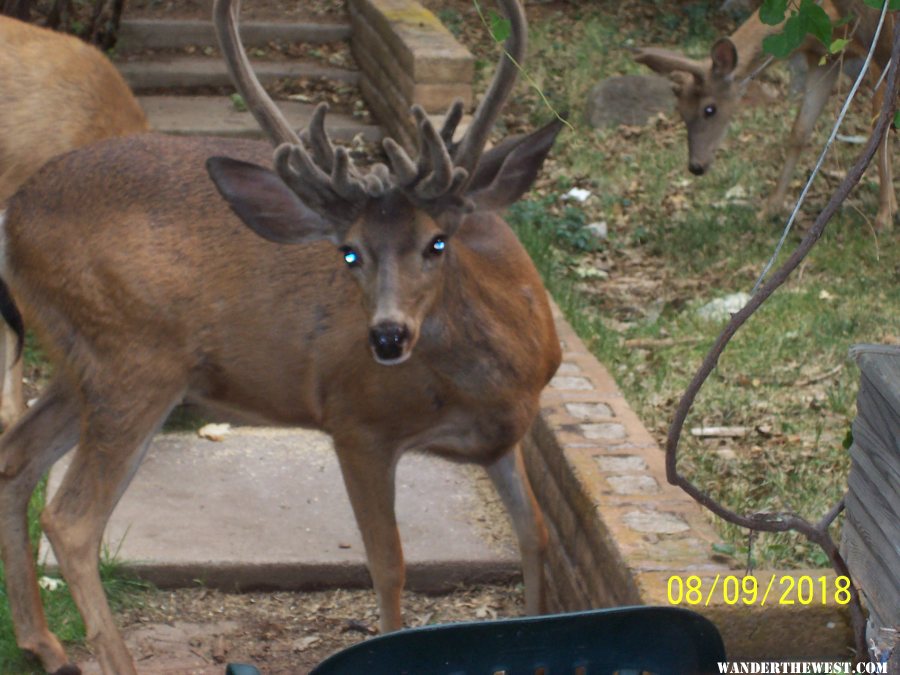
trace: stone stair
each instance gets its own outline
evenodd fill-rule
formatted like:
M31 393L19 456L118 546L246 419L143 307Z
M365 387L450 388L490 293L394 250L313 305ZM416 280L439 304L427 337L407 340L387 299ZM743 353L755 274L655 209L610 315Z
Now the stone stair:
M167 133L257 138L262 134L251 114L236 107L230 96L232 85L223 60L218 56L216 39L211 21L132 19L122 21L116 56L116 65L138 97L153 129ZM248 50L276 43L325 44L348 41L350 34L349 24L295 24L264 22L249 22L241 26L242 39ZM326 65L314 60L254 60L255 72L265 87L284 79L328 80L338 86L357 86L359 79L358 71ZM373 142L381 138L382 132L378 125L351 115L332 112L325 121L328 131L335 140L347 142L355 138ZM294 129L305 129L315 106L313 102L279 100L278 105Z

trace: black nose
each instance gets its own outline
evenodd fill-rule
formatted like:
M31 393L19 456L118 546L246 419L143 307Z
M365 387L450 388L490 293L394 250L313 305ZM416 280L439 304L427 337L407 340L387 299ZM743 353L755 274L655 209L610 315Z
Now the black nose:
M405 325L394 323L382 323L370 329L369 340L376 355L380 360L391 361L400 358L409 339L409 332Z
M705 167L698 163L689 163L689 171L693 174L699 176L705 174Z

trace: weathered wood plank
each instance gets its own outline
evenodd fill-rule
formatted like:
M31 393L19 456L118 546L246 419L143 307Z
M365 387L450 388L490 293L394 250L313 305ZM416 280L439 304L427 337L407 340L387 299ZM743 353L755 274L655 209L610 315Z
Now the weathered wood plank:
M848 516L843 525L842 549L855 583L864 591L868 604L876 608L880 617L900 617L900 589L896 585L895 575L888 570L872 555L865 535L860 532L853 520Z
M362 14L394 54L397 60L414 81L431 83L444 82L471 82L474 76L474 58L466 48L456 41L454 37L432 13L413 0L353 0L350 4L352 10Z
M895 534L900 535L900 520L897 516L900 511L900 494L897 490L897 486L900 482L900 478L894 475L881 455L867 453L858 447L856 440L850 449L852 462L848 483L861 500L865 501L870 498L880 501L885 509L884 517L886 530L893 530Z

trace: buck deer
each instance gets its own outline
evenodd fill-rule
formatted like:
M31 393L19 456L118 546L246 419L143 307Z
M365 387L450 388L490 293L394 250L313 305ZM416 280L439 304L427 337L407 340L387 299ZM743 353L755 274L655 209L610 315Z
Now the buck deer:
M101 139L146 131L147 121L141 108L117 70L99 50L74 37L32 25L0 15L0 164L0 208L22 183L52 157ZM0 392L0 422L7 429L24 411L21 361L14 363L14 336L3 327L4 334L0 340L0 371L4 380Z
M670 50L652 47L638 50L635 60L672 79L677 108L687 127L690 172L701 176L709 169L735 112L740 109L742 98L751 79L769 64L763 59L762 42L765 37L780 31L782 27L763 24L756 11L729 37L720 38L711 46L709 59L700 62ZM766 217L781 212L801 152L804 148L840 74L840 62L833 60L821 63L827 51L820 42L809 37L798 51L806 58L808 69L804 97L786 144L785 162L775 188L760 215ZM892 183L890 148L884 145L879 154L879 208L875 223L877 229L890 228L897 207ZM839 4L824 0L821 5L832 20L845 16L871 15L872 10L859 2L852 13ZM864 54L869 45L860 34L843 25L841 35L853 38L847 49L850 54ZM890 50L887 44L887 56L876 62L885 67ZM876 91L874 106L880 110L881 100Z
M484 465L510 513L522 553L527 611L543 608L542 572L546 533L517 448L537 413L540 393L562 358L545 290L526 252L496 211L511 203L530 187L561 126L557 122L483 152L487 136L516 79L515 63L502 55L492 83L460 142L450 141L463 111L454 104L440 133L416 107L421 148L415 161L391 139L383 142L391 166L354 167L345 149L333 147L324 131L324 107L319 107L302 142L255 79L237 34L237 11L228 0L217 0L213 16L236 86L277 149L249 141L143 135L101 142L51 161L11 199L5 214L4 279L16 302L0 301L4 317L21 332L20 307L54 361L55 376L36 404L0 441L0 543L18 644L37 655L48 672L77 673L44 619L25 521L27 502L38 479L60 456L77 446L61 486L40 517L105 674L126 675L136 671L105 599L98 573L98 555L105 524L168 412L186 397L281 423L321 428L331 435L364 544L384 632L400 628L404 564L394 511L394 467L404 451L426 451ZM526 20L517 0L501 0L512 27L505 49L519 63L525 55Z

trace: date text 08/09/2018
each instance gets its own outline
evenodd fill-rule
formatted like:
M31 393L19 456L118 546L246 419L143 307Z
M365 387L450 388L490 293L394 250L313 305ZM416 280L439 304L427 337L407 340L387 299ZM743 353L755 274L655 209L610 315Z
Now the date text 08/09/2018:
M713 579L704 579L696 575L684 577L677 575L670 576L667 585L667 598L670 605L707 606L719 599L727 605L765 606L769 604L790 605L847 605L850 601L850 579L845 576L830 577L824 575L816 577L805 575L797 577L786 574L781 575L773 574L761 581L752 575L741 576L717 574Z

